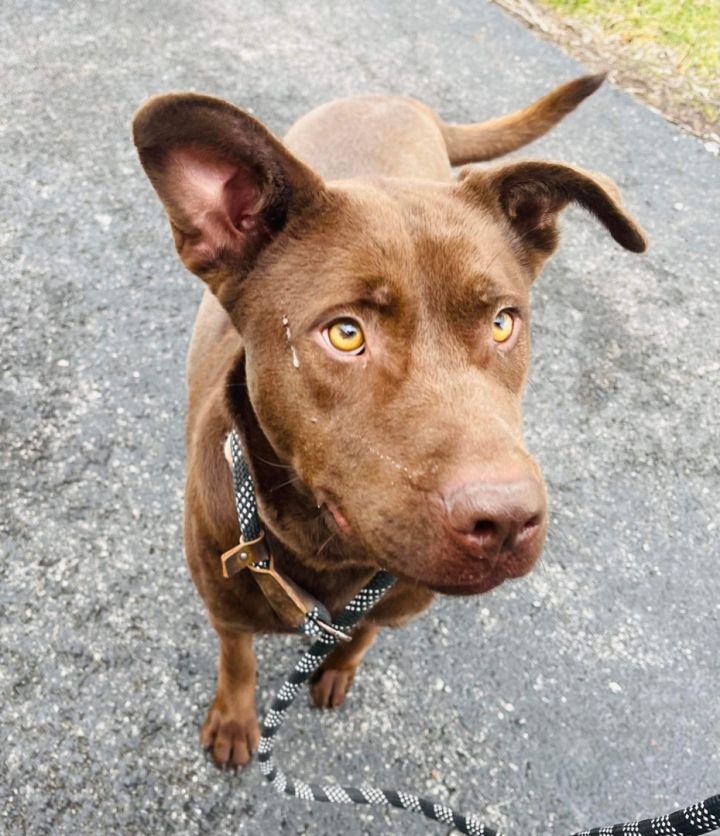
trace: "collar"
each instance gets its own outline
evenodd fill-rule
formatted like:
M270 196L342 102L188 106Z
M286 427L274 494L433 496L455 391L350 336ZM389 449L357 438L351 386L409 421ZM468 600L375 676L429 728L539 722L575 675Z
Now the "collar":
M238 433L233 429L226 440L225 451L231 467L236 508L240 530L240 543L221 555L222 573L227 580L243 570L250 571L269 604L283 623L295 630L317 636L318 631L348 641L348 636L334 627L328 610L311 595L275 567L272 553L259 517L254 482L244 455Z

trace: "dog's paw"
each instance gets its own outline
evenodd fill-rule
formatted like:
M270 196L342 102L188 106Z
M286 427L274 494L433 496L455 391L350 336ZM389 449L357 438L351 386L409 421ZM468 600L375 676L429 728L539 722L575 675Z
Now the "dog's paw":
M211 752L214 763L220 768L231 768L236 769L244 766L249 762L259 743L260 731L256 715L254 710L243 713L238 712L234 713L218 707L214 702L202 727L200 737L202 746Z
M345 669L321 668L311 686L311 697L318 708L336 708L342 705L354 678L356 668Z

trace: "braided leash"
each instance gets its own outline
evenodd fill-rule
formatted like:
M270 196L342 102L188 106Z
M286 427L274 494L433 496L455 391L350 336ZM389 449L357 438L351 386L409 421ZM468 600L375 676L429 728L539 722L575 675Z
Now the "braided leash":
M258 751L261 772L279 793L303 799L342 804L360 804L378 806L390 806L423 814L428 818L455 827L462 833L471 836L496 836L496 831L486 827L474 816L465 816L448 807L410 793L367 786L318 785L288 777L277 765L273 757L274 738L288 710L302 686L337 644L337 640L323 632L299 661L278 692L264 720ZM375 575L368 585L356 595L333 623L334 628L346 633L378 602L395 581L387 572L381 571Z
M617 824L612 826L581 831L573 836L697 836L720 829L720 794L663 816L633 822Z
M464 815L449 807L411 793L364 785L359 787L334 784L320 785L291 778L278 767L273 757L274 740L287 712L303 685L337 644L338 640L322 632L317 632L318 638L297 664L276 695L264 720L258 751L261 772L278 793L306 800L343 804L360 804L378 806L388 806L423 814L428 818L454 827L461 833L471 836L500 836L496 831L486 826L474 815ZM664 816L578 832L573 836L697 836L720 829L720 794ZM346 633L378 602L395 581L387 572L379 572L364 589L356 595L332 625ZM310 633L319 628L310 626L302 632Z
M352 629L369 609L375 606L395 582L393 576L381 570L350 602L330 626L335 635L328 633L327 614L316 609L307 614L297 631L317 639L299 661L276 695L264 720L258 751L258 759L262 774L280 794L307 800L341 804L359 804L377 806L388 806L423 814L428 818L454 827L461 833L471 836L499 836L498 832L486 826L474 815L463 815L449 807L410 793L365 785L357 787L334 784L321 785L290 778L276 763L273 756L275 737L300 689L337 645L340 636L349 637ZM700 836L720 829L720 794L663 816L577 832L572 836ZM242 536L248 541L260 536L261 530L252 478L243 455L239 438L234 430L229 435L236 506Z
M233 481L235 505L242 539L246 541L256 540L261 534L261 526L257 508L257 503L254 485L242 448L239 436L236 431L232 430L228 437L229 441L231 458L231 469Z

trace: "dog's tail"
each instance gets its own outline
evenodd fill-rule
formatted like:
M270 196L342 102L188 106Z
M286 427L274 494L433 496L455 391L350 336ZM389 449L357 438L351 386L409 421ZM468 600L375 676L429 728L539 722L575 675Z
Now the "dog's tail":
M605 79L606 73L584 76L565 83L523 109L507 115L478 124L458 124L438 122L446 144L450 163L454 166L496 158L519 148L542 136L597 89Z

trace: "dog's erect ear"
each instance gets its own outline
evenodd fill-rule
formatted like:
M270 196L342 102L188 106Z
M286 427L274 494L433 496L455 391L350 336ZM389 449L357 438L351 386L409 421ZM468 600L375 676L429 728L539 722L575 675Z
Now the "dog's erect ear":
M479 203L504 219L513 232L514 244L518 252L535 272L555 248L558 238L556 222L558 214L570 203L575 202L596 216L618 243L632 252L644 252L647 246L646 238L641 228L622 206L619 190L612 180L600 174L588 172L568 165L538 161L521 161L487 169L469 170L461 173L460 192L475 204Z
M134 117L133 136L143 167L167 210L178 252L184 264L207 282L219 297L227 296L227 280L244 276L251 268L260 250L269 243L293 215L308 207L323 191L322 181L294 156L260 123L248 114L222 100L198 94L179 93L154 97L143 104Z

